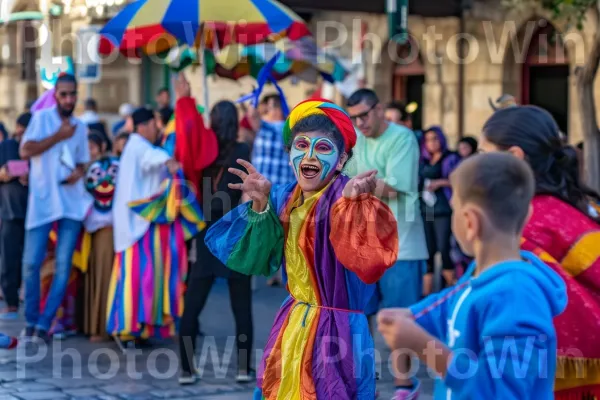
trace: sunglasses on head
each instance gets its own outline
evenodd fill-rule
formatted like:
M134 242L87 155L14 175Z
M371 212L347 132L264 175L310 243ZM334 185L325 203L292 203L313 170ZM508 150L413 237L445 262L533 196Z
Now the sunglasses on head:
M354 116L350 116L350 120L351 119L353 123L355 123L359 120L365 120L368 116L370 112L374 110L374 109L378 104L378 102L376 102L366 111L360 114Z

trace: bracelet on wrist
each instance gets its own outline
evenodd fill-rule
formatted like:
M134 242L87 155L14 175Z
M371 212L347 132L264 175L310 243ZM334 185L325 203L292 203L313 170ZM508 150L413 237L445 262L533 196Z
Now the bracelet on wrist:
M259 212L258 212L253 209L252 210L255 214L260 215L267 213L270 209L270 204L267 202L266 208L263 211Z

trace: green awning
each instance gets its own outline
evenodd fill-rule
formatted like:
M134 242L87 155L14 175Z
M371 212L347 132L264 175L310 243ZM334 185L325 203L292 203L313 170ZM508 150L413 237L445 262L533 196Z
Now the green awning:
M43 14L38 11L25 11L21 12L15 12L10 14L7 20L0 19L0 24L13 22L17 21L32 20L43 20Z

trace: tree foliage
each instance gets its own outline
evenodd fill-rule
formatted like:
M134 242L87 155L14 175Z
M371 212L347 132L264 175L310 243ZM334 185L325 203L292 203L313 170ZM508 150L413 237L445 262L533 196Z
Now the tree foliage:
M585 20L587 12L590 8L597 6L598 0L504 0L503 3L508 8L517 10L532 7L540 6L544 9L549 10L552 14L554 20L565 20L567 23L575 25L579 30L583 29L583 23Z

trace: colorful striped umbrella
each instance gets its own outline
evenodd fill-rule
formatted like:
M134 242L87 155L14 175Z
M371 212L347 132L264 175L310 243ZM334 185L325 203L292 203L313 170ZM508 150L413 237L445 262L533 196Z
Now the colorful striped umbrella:
M137 51L141 50L147 54L157 54L169 50L179 42L197 46L201 37L207 47L215 44L224 45L231 43L253 44L285 37L295 40L311 34L303 20L288 8L274 0L137 0L129 4L103 27L100 33L103 38L100 43L100 52L104 54L110 53L115 47L128 56L138 55Z

